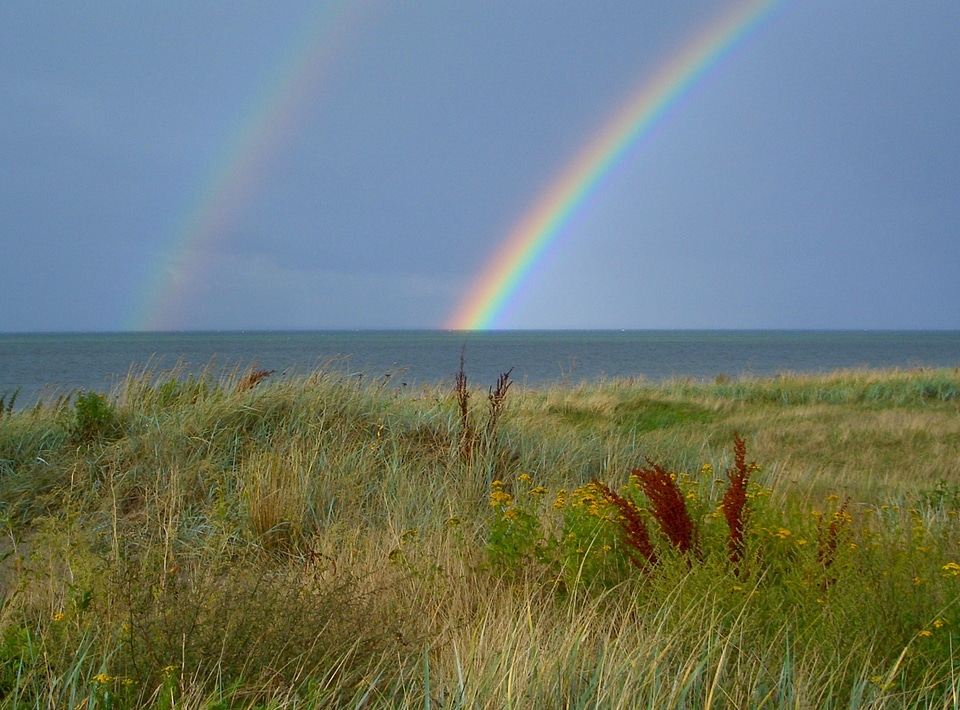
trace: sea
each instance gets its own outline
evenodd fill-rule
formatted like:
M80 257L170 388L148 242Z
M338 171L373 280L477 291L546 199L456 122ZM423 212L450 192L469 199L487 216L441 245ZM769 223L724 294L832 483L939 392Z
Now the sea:
M297 377L319 370L333 370L349 377L373 379L393 388L453 383L462 359L469 386L493 386L500 374L510 371L511 381L530 387L630 378L657 382L678 377L698 380L766 376L782 373L819 373L852 368L960 368L960 331L636 330L510 331L337 331L0 334L0 395L8 403L16 391L16 408L83 390L111 393L129 374L153 373L157 377L205 372L217 377L251 367L275 371L274 377Z

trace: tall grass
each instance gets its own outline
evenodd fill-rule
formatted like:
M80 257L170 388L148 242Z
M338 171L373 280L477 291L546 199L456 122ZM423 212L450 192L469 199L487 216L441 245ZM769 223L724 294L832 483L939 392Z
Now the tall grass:
M954 658L960 620L960 379L954 371L856 372L719 382L615 382L536 389L511 388L508 371L485 392L468 388L464 365L450 386L403 391L326 370L290 380L254 368L228 376L134 373L113 393L84 393L0 418L0 707L765 707L957 707L960 690Z

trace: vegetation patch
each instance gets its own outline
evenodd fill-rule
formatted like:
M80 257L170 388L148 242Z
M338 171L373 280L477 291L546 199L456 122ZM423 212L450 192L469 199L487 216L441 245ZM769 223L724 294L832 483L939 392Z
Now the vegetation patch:
M539 391L516 388L506 370L496 382L470 385L463 361L456 380L443 387L406 392L324 371L289 380L255 368L221 379L142 374L109 393L81 393L24 411L0 404L0 707L138 708L317 707L953 707L960 691L954 654L960 639L960 427L954 391L960 389L956 371L856 372L711 382L615 382Z
M685 401L668 401L643 397L639 397L617 405L614 411L614 417L617 425L626 429L641 432L647 432L682 425L707 423L713 419L713 413L704 407Z

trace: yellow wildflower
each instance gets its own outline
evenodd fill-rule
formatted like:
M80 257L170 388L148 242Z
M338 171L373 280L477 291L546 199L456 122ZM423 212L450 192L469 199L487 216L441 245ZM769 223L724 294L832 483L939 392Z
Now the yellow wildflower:
M918 637L924 638L929 637L933 635L931 631L925 629L918 632Z
M532 479L530 475L526 473L523 473L518 476L517 480L524 483L530 483Z
M114 679L106 673L101 673L94 676L93 680L100 684L104 684L108 683Z
M541 486L531 489L530 494L533 495L544 495L548 492L546 488Z
M953 562L949 562L942 566L942 570L945 574L945 576L960 576L960 564Z
M53 621L57 622L61 622L65 619L65 615L60 612L58 612L53 614Z

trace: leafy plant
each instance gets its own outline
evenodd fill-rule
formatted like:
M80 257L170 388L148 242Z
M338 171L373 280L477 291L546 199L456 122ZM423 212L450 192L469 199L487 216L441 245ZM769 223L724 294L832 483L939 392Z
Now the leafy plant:
M35 651L33 637L29 629L21 625L14 625L4 628L0 636L0 699L7 697L17 686L19 680L27 668L32 664Z
M535 493L530 487L530 476L522 473L517 483L523 488L517 498L506 492L504 482L498 479L491 484L490 503L495 513L490 523L487 539L487 551L490 562L499 569L516 571L529 564L536 562L543 549L544 543L538 509L541 494L538 488Z
M76 443L88 443L119 438L123 432L120 418L116 410L104 395L93 391L79 393L74 405L73 420L70 431L71 439Z

